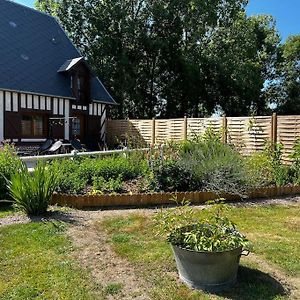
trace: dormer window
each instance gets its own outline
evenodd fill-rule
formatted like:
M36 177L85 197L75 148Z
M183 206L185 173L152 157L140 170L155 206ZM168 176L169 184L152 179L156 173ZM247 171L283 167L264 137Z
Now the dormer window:
M90 101L90 97L91 93L90 88L90 71L85 63L83 57L75 58L74 59L68 60L59 68L58 73L68 73L70 80L70 86L73 95L76 99L78 104L87 105Z

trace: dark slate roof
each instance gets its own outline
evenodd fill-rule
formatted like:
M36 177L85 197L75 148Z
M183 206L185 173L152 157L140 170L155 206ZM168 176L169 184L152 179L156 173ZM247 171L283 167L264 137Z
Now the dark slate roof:
M57 72L62 68L68 68L68 60L70 64L75 59L82 56L69 39L55 18L35 10L7 0L0 0L0 89L10 90L63 97L74 98L70 86L70 79L62 73ZM97 77L93 77L91 81L91 92L92 100L110 104L115 104L114 100Z

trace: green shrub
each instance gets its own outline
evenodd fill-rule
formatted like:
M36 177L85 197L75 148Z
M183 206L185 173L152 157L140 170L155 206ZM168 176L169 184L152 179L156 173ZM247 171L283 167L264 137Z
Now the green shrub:
M290 157L292 158L293 162L290 169L291 170L291 174L292 180L294 184L299 185L300 183L300 139L297 139L293 147L293 150Z
M265 153L261 152L256 152L245 158L246 165L246 169L250 180L250 185L255 188L257 187L261 187L268 186L274 183L274 172L272 163L269 158Z
M158 150L160 151L150 163L157 182L158 189L166 191L182 191L203 190L212 191L218 193L230 193L244 195L250 184L247 172L245 168L245 162L243 158L236 149L229 145L221 143L220 137L209 132L202 138L198 137L193 140L183 143L176 149L172 155L165 155L168 149Z
M80 177L87 179L88 183L92 183L93 178L98 177L103 177L106 181L112 178L116 179L121 175L124 180L128 180L133 179L143 174L146 170L147 166L145 161L134 161L132 157L117 156L115 157L109 157L101 159L93 159L89 158L84 160L80 165L79 170Z
M193 142L190 145L189 150L182 153L178 163L185 171L189 173L194 181L194 183L198 188L219 193L225 192L243 195L245 191L249 186L249 179L245 167L245 163L243 158L236 149L229 145L223 143L217 139L205 139Z
M179 191L191 191L195 190L200 189L200 185L194 179L191 173L189 172L182 166L176 161L172 160L168 160L163 163L159 168L158 166L153 169L154 175L155 185L157 190L162 190L166 192Z
M117 193L122 192L123 188L123 180L121 175L120 175L115 179L116 178L111 178L107 180L106 180L102 177L95 177L93 181L93 192L96 193Z
M282 186L287 184L291 182L292 181L291 177L291 169L287 166L282 164L282 158L283 144L281 143L273 144L269 141L267 141L265 146L264 153L268 158L272 167L272 169L273 183L277 186Z
M124 180L128 180L136 178L148 172L148 168L146 160L141 156L136 155L127 157L121 156L101 158L90 158L80 159L82 158L58 160L52 162L49 167L58 175L58 183L56 188L56 192L72 194L80 194L84 193L88 185L95 185L99 177L99 185L104 179L104 182L111 182L113 186L112 180L116 180L120 177Z
M21 162L20 160L15 153L13 147L8 145L6 145L2 148L0 148L0 199L4 199L8 197L8 193L6 179L10 180L11 176L19 170L21 166Z
M13 200L16 207L29 215L37 215L45 213L50 203L51 198L56 186L57 181L56 177L52 171L46 169L45 165L38 164L33 173L30 174L26 166L22 165L20 171L11 176L11 180L7 182L8 187L10 195Z
M53 173L55 173L57 177L57 184L55 190L56 192L70 194L80 194L84 193L84 191L87 185L87 179L79 173L79 169L81 165L82 159L64 159L62 160L56 160L52 162L49 166Z

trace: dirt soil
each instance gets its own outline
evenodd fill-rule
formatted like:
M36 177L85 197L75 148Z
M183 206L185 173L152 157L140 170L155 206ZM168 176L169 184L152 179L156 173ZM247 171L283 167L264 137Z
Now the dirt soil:
M101 223L106 217L125 216L133 213L150 215L154 213L155 209L130 209L108 210L86 210L60 209L53 206L47 216L31 218L19 214L0 219L0 227L12 224L16 224L32 222L40 222L58 220L69 223L70 225L67 233L75 245L74 255L84 268L90 270L95 282L105 290L113 285L118 284L122 287L119 293L111 295L107 292L106 299L120 299L129 300L134 299L143 300L152 299L148 293L149 289L148 284L139 276L139 272L127 261L117 256L111 248L109 242L109 238L105 230L101 230ZM290 294L290 299L300 299L300 279L287 276L283 271L261 259L252 253L250 260L259 264L261 271L269 274L278 280ZM288 197L264 200L252 200L231 204L236 206L271 205L275 204L286 205L299 205L300 201L300 197Z

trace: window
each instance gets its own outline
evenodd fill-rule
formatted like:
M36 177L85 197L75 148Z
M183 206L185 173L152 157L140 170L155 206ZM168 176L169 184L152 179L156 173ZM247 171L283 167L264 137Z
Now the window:
M83 102L84 100L84 78L82 77L77 77L77 86L78 96L78 100L79 102Z
M72 132L73 136L79 136L81 132L81 123L79 118L75 118L73 119L72 128Z
M22 136L27 137L42 137L43 135L43 116L35 115L36 116L27 115L23 115L22 117L21 124Z

